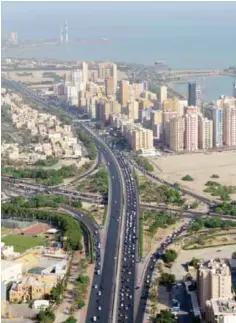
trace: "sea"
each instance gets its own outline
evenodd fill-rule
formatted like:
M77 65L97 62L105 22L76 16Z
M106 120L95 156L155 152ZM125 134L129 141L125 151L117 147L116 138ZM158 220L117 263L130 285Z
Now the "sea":
M11 30L18 30L19 39L60 39L60 27L67 20L69 38L70 42L66 44L50 44L21 49L10 49L2 52L2 57L28 57L67 60L94 60L113 61L151 65L156 61L165 61L171 69L223 69L236 65L236 2L128 2L67 2L21 2L21 6L17 6L12 2L3 2L2 7L2 35L8 35ZM203 87L205 100L211 100L217 98L220 94L232 95L232 83L236 80L232 77L222 76L212 76L200 80ZM182 92L186 93L186 85L179 84L175 87Z

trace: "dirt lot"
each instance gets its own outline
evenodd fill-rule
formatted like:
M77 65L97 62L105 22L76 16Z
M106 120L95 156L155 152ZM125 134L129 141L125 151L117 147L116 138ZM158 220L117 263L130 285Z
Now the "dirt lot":
M210 194L202 191L207 187L204 184L211 179L211 174L218 174L220 177L214 180L223 185L236 185L236 150L232 151L218 152L182 155L164 156L150 159L156 167L156 173L161 177L170 182L178 182L184 187L188 188L197 193L207 196L208 198L212 198ZM186 181L180 180L187 174L193 177L194 181ZM232 194L231 198L236 200L236 194Z
M64 76L65 74L69 74L70 71L62 70L50 70L44 71L46 70L41 70L33 71L35 70L29 71L25 71L21 70L23 71L15 71L9 72L9 75L13 80L18 81L19 81L30 84L31 83L36 83L44 81L53 81L54 79L50 77L43 77L43 73L47 72L51 72L55 73L60 76ZM23 76L16 75L18 74L22 74L25 73L32 73L32 75L25 76L21 75Z
M213 258L213 257L222 258L231 258L232 253L236 250L236 245L227 245L229 246L224 246L212 248L199 249L193 250L187 250L189 251L184 250L179 253L177 260L176 260L171 268L171 273L175 274L177 280L178 279L182 279L185 274L187 273L184 268L183 265L190 261L193 257L204 260L209 260Z
M190 220L186 219L180 219L180 221L179 221L165 229L161 228L158 229L154 237L155 238L151 238L147 230L149 228L145 226L144 227L144 257L146 257L150 252L154 252L164 239L169 235L175 230L177 229L185 223L186 223Z

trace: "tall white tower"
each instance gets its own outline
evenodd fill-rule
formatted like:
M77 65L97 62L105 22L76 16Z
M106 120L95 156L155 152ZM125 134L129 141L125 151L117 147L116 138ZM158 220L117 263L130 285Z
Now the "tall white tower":
M117 66L114 62L112 65L112 75L114 83L114 90L116 94L117 86Z
M83 80L84 83L87 83L88 81L88 65L87 63L83 61L82 66Z
M64 27L60 26L60 42L63 43L63 28Z
M68 28L67 21L65 21L64 34L65 32L65 41L67 44L68 40Z

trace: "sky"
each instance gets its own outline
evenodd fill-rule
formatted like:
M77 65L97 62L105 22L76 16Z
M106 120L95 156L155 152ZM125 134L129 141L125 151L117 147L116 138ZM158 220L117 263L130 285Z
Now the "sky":
M232 28L236 28L236 2L87 2L60 2L52 1L50 2L6 1L1 2L2 10L2 31L3 35L7 35L11 31L17 31L22 39L31 39L41 37L46 38L50 38L57 34L61 24L66 20L71 34L84 33L90 36L97 35L98 30L105 31L108 27L115 35L128 27L134 32L137 32L154 27L169 27L173 22L179 26L191 26L195 27L199 25L202 27L209 25L218 27L232 26Z

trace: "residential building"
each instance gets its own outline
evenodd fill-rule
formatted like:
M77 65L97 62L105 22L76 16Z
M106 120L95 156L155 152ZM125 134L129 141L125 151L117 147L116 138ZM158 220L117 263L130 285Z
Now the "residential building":
M83 82L86 84L88 81L88 64L85 62L83 62L82 65L82 70Z
M114 78L113 77L109 77L105 79L105 86L106 96L109 97L113 97L115 93L114 80Z
M213 122L213 146L216 147L222 147L223 145L223 109L219 108L218 108L215 106L210 106L208 110L210 111L209 114L209 115Z
M162 127L163 135L163 143L167 146L171 145L170 144L170 120L177 117L177 112L169 111L164 111L163 114L163 129Z
M127 106L127 105L130 100L130 86L129 81L127 81L123 80L122 82L121 80L120 87L120 100L122 107Z
M212 299L207 301L206 304L206 322L209 323L235 323L236 321L236 303L234 299L226 298L219 298L217 299Z
M105 78L105 67L103 63L102 63L98 65L98 77L100 80L104 80Z
M127 131L126 136L127 139L132 149L132 150L136 151L144 149L153 149L153 133L151 130L147 129L145 129L139 125L135 126L133 124L133 127Z
M188 85L188 106L195 106L200 107L201 105L201 89L200 84L198 84L195 82L189 82Z
M187 109L186 107L185 120L185 147L186 151L193 152L198 150L198 119L197 108L195 107L188 107Z
M185 147L184 148L185 129L185 120L183 116L179 116L170 120L170 142L169 146L171 150L176 151L183 151Z
M231 147L236 146L236 107L231 105L225 105L223 109L223 145Z
M49 295L53 287L56 286L59 281L56 275L41 275L43 276L38 275L37 278L33 276L24 276L22 280L19 282L15 282L13 283L9 292L9 301L13 303L24 302L34 300L42 299L46 296Z
M78 106L78 88L76 86L72 86L68 85L66 88L67 102L68 100L69 105Z
M162 105L165 100L167 100L167 88L166 86L162 86L158 89L157 98L158 100L161 105Z
M218 259L214 259L216 260L211 260L201 264L199 267L197 275L198 296L199 300L201 309L204 313L206 310L206 303L208 300L220 298L232 298L232 292L231 290L232 286L232 282L230 269L228 265L226 264L224 260Z
M172 98L167 98L169 99L165 99L162 104L163 111L169 111L178 112L179 102L180 101L176 98L170 99Z
M199 114L198 117L198 145L200 149L211 149L213 146L213 121L208 119L209 118L204 118L202 114Z
M113 80L113 85L114 93L116 93L117 87L117 66L114 62L112 65L112 74L111 72Z
M128 117L134 119L132 120L137 121L139 118L139 106L138 101L131 101L133 102L129 102L127 106L127 113Z
M150 117L151 126L153 126L158 124L162 124L163 115L163 111L161 110L153 110L152 112L151 110Z

